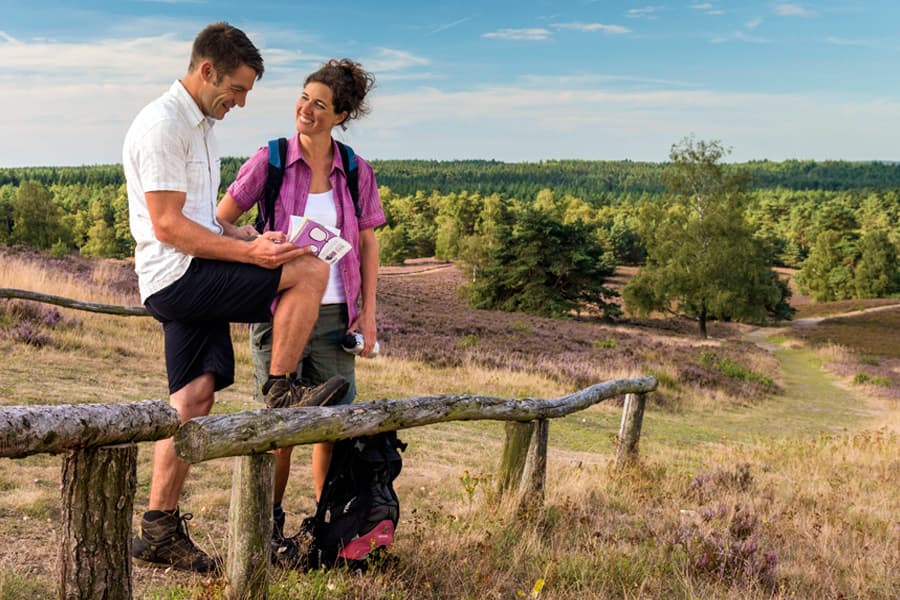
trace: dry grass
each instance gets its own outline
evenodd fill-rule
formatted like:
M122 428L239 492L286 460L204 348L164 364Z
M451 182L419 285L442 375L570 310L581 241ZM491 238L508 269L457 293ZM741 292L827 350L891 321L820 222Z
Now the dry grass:
M900 414L896 401L864 399L860 385L843 392L814 369L799 379L790 358L808 363L802 350L783 349L780 359L736 340L698 341L680 332L643 325L620 327L581 321L559 322L481 312L465 315L443 289L429 302L431 290L447 286L423 276L387 279L380 300L384 322L393 327L382 358L359 362L360 400L471 392L507 397L555 397L577 388L561 376L566 361L601 378L652 372L660 376L662 401L647 411L642 442L643 463L625 471L611 468L620 408L601 405L553 423L544 509L522 517L494 493L504 427L492 422L450 423L402 431L400 437L410 444L396 486L402 502L401 522L391 560L363 577L338 571L305 573L278 572L269 590L273 600L300 598L528 598L900 598L900 496ZM76 323L46 328L50 342L39 347L0 335L0 351L7 357L0 372L0 404L123 401L166 396L160 330L150 319L104 317L63 310L64 318ZM56 522L59 515L59 458L41 455L0 464L0 598L54 598ZM233 459L220 459L194 466L182 502L194 515L192 533L206 548L224 550ZM137 599L218 598L223 584L183 574L136 567L134 573ZM219 396L216 411L250 409L250 373L245 328L233 329L238 360L237 383ZM297 448L289 493L288 530L312 510L308 448ZM700 361L703 351L737 362L746 371L772 376L784 396L761 395ZM97 291L93 272L73 279L71 296L110 302L121 292ZM151 444L140 445L136 515L147 500ZM830 347L820 360L829 365L860 356L841 347ZM440 364L416 360L442 347L446 356ZM423 332L431 334L432 345L406 343ZM118 268L97 275L96 280L118 280ZM809 388L809 397L795 398L796 390Z
M900 358L900 345L897 333L900 329L900 307L895 299L892 304L857 314L828 318L812 326L799 328L794 331L794 335L817 345L828 344L842 345L859 353L873 354L891 358Z

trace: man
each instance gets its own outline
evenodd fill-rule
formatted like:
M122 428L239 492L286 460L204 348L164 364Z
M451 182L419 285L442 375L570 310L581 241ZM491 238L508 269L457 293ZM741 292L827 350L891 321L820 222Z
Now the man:
M347 382L336 377L313 389L295 380L295 369L315 321L329 275L328 264L285 240L281 232L268 232L258 237L253 229L217 222L215 215L220 176L218 151L212 127L234 107L243 107L255 81L263 76L263 62L257 49L242 31L222 22L209 25L195 39L187 74L138 114L125 137L122 162L126 173L131 231L136 241L135 260L141 298L150 313L163 324L170 401L183 421L210 413L215 392L234 382L234 361L229 322L273 321L273 352L269 379L263 389L269 407L324 405L346 393ZM192 515L179 513L178 502L190 466L176 456L172 438L156 443L148 507L133 545L133 557L142 562L204 573L218 572L220 563L191 542L185 523ZM277 294L279 299L273 315L270 308Z

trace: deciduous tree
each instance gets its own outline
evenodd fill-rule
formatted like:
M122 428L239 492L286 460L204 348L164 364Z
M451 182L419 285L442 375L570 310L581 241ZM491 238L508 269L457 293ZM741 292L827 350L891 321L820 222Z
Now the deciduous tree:
M711 319L729 319L760 322L773 309L783 304L786 287L778 284L763 244L753 236L744 214L748 203L747 180L739 173L727 173L720 161L727 152L719 141L699 141L690 136L672 147L667 182L670 194L663 202L645 204L640 211L638 228L647 250L646 263L624 289L623 294L629 312L645 315L656 310L696 318L701 337L707 337L707 321Z

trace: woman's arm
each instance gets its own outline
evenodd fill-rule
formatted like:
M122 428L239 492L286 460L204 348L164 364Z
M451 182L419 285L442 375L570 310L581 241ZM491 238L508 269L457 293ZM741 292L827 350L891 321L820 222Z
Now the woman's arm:
M366 356L371 350L377 338L376 317L376 295L378 264L378 247L374 229L370 228L359 231L359 242L361 281L361 304L359 313L354 327L364 335L365 345L361 355Z
M253 226L247 225L238 227L233 224L244 212L230 194L227 192L223 198L217 206L216 217L223 229L223 235L241 240L253 240L259 235Z

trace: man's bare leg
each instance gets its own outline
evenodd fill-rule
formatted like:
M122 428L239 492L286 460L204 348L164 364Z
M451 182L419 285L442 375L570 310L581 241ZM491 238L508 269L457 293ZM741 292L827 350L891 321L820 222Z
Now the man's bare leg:
M180 495L189 470L190 464L178 458L175 451L173 438L168 438L155 443L148 510L172 511L177 507ZM206 373L195 379L170 396L170 403L178 412L182 423L194 417L208 415L214 402L214 374Z
M270 373L279 375L293 372L296 368L308 339L318 318L319 306L328 282L329 264L313 256L303 256L284 265L279 288L281 295L273 317L273 335Z

